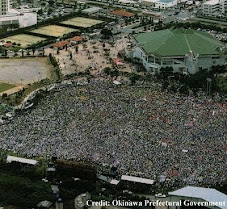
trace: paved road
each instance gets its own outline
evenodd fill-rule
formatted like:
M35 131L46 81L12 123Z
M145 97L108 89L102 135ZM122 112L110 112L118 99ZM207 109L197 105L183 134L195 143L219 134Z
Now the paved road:
M216 24L223 27L223 26L226 27L227 27L227 22L224 22L212 20L200 18L193 18L189 20L192 21L197 21L206 23L215 24Z

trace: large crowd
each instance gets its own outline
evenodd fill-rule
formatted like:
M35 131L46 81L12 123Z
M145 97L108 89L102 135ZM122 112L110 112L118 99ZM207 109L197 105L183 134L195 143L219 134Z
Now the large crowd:
M88 86L71 86L47 95L38 105L20 115L16 115L14 119L8 123L0 126L0 149L10 150L21 156L29 157L46 156L55 156L62 159L69 159L79 161L87 161L102 165L115 165L123 173L164 181L172 185L177 181L186 184L190 183L200 185L218 184L227 180L227 143L226 139L227 133L227 106L218 95L212 98L208 98L202 94L198 96L184 96L165 92L156 86L145 88L129 86L117 86L107 81L92 81Z

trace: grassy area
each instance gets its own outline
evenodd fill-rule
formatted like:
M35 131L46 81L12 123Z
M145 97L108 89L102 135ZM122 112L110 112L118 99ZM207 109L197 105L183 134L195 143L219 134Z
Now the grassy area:
M11 84L5 83L0 82L0 92L3 92L11 88L15 87L15 86Z
M61 22L64 24L71 25L84 28L89 28L98 24L104 23L102 22L104 21L89 18L77 17L75 18L74 18Z
M8 42L19 44L21 48L25 48L29 46L30 45L32 45L38 43L38 42L46 40L47 39L35 36L24 34L19 34L17 35L12 36L2 39L6 42L10 41Z
M0 174L0 185L1 189L0 194L0 202L1 206L8 206L13 205L16 209L23 208L31 208L36 206L40 201L47 200L54 202L55 198L51 190L50 185L46 184L41 181L42 175L38 172L36 167L26 168L25 167L21 168L20 164L16 164L10 165L1 163Z
M49 26L44 26L37 29L31 31L31 32L43 35L55 37L60 37L67 34L78 31L77 29L74 29L66 27L55 25L47 25Z

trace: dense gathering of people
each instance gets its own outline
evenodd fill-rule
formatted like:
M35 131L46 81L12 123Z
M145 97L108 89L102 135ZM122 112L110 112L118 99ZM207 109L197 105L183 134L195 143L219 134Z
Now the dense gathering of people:
M171 185L178 181L186 184L191 183L199 185L219 184L227 180L227 143L226 139L227 133L227 105L218 95L210 99L203 94L196 96L183 96L177 93L173 94L162 91L156 84L149 88L130 86L118 86L108 81L92 81L87 86L71 86L47 95L32 109L15 116L14 120L0 126L0 149L10 150L21 156L30 157L47 156L55 156L59 158L90 162L102 165L115 165L121 173L149 178L160 181L164 181Z

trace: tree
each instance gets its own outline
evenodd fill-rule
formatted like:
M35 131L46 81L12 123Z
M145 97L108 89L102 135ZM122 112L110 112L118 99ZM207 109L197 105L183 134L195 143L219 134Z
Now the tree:
M101 34L104 35L105 38L110 38L108 37L112 36L112 31L110 29L104 28L103 30L102 28Z

